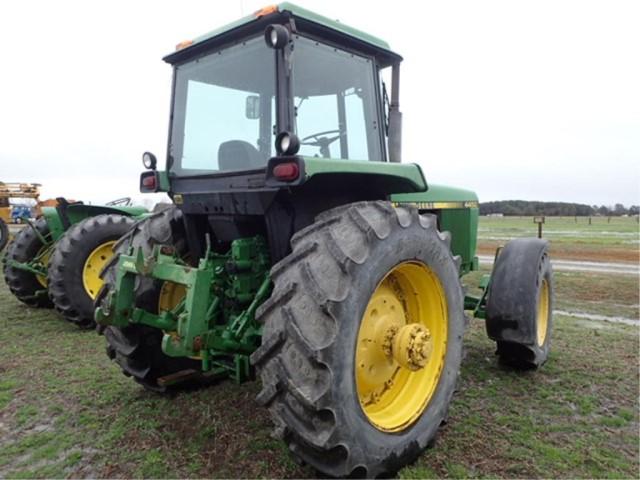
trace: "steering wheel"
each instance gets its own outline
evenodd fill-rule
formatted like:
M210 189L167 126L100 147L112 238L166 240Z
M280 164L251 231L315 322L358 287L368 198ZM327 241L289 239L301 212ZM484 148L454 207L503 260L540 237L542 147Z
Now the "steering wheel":
M345 135L347 133L338 129L334 129L316 133L303 138L301 140L300 144L303 145L315 146L320 148L320 152L324 158L330 158L330 153L329 146L334 142ZM323 135L338 134L332 137L327 137Z
M107 202L105 205L110 206L129 206L131 203L131 198L129 197L125 197Z

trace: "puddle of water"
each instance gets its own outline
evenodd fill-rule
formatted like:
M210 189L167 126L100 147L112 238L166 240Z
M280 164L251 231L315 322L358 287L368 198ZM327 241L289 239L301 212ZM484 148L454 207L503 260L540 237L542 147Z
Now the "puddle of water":
M558 270L577 271L604 273L608 273L629 274L636 275L640 273L640 269L637 264L631 263L621 263L599 262L584 261L562 260L552 260L553 267ZM478 255L480 263L489 264L493 263L494 257L489 255Z

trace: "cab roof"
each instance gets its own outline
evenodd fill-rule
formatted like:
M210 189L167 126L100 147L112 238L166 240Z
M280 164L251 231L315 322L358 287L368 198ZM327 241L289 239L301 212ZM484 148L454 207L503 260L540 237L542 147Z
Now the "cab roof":
M337 45L346 47L375 57L382 67L401 61L402 57L391 50L387 42L370 34L315 13L291 3L285 2L275 5L267 6L247 16L195 38L178 44L176 51L164 57L165 61L171 64L181 63L196 55L240 40L248 36L262 32L266 26L272 23L285 23L290 22L296 33L308 34Z

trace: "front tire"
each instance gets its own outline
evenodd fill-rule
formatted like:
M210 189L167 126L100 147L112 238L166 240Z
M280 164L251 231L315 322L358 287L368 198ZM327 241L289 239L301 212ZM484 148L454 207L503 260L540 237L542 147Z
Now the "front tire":
M49 295L57 311L67 320L81 328L91 328L95 326L94 318L94 300L103 283L99 274L113 254L112 248L118 239L128 232L134 222L129 216L114 214L104 214L85 219L73 225L56 244L54 252L49 261L48 274Z
M498 255L492 274L487 298L486 317L486 328L489 337L497 342L497 353L502 363L518 368L528 369L537 368L546 362L550 350L553 321L553 294L554 288L551 262L548 253L548 242L537 238L519 238L508 242Z
M418 214L416 208L405 206L394 208L387 202L363 202L340 207L321 214L312 225L297 233L291 240L292 253L273 267L271 274L274 284L273 295L259 309L257 317L264 325L262 346L252 355L252 361L258 368L263 386L257 401L268 407L276 426L276 434L282 438L296 456L325 474L340 477L351 475L372 477L391 474L416 458L434 439L439 426L445 419L457 380L462 354L462 337L465 326L458 260L449 252L450 235L437 232L435 216Z

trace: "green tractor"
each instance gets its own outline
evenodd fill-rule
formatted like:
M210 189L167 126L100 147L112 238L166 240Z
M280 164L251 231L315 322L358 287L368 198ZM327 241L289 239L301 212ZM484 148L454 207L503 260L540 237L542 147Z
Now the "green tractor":
M295 456L329 476L376 476L393 473L419 455L433 440L448 411L461 364L466 311L486 320L488 334L496 343L500 360L522 367L538 367L547 357L551 333L552 277L546 242L535 239L518 240L503 247L481 296L465 296L461 276L479 267L475 254L478 213L478 197L469 191L428 184L418 164L401 163L401 115L399 109L399 72L401 59L384 41L290 4L279 4L187 43L165 58L174 71L167 169L157 170L155 156L144 153L141 192L168 192L175 206L145 218L117 243L112 264L104 270L104 285L96 301L96 320L107 341L107 353L126 374L150 390L162 391L185 382L228 377L240 382L259 376L263 387L256 401L270 410L276 432ZM384 71L390 71L390 102L382 78Z
M145 214L146 209L124 205L129 199L122 199L103 206L86 205L79 202L70 203L59 197L57 207L43 207L41 216L21 229L7 247L3 260L3 268L5 280L11 291L18 300L32 307L54 307L69 321L82 328L94 327L94 300L103 282L98 274L113 254L112 248L116 241L132 227L135 217Z

